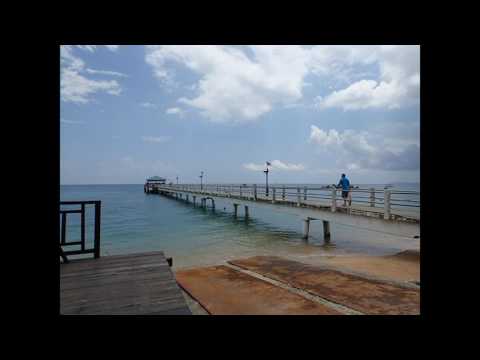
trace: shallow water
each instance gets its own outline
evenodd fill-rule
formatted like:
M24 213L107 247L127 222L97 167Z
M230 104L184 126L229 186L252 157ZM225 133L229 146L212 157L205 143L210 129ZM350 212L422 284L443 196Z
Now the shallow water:
M373 255L385 255L408 249L419 248L419 239L411 239L360 229L338 224L331 224L331 245L324 246L322 222L311 222L309 242L302 239L303 225L301 217L251 205L250 210L250 219L246 222L243 217L243 209L239 208L239 218L234 218L232 200L226 199L217 199L215 212L158 195L146 195L143 191L143 184L139 185L61 185L61 200L102 200L101 239L101 256L108 255L160 250L164 251L167 256L173 257L175 268L219 263L229 259L258 255L292 255L298 257L306 256L364 254ZM68 216L67 236L69 242L80 239L79 214L73 214ZM93 241L93 206L87 210L87 248Z

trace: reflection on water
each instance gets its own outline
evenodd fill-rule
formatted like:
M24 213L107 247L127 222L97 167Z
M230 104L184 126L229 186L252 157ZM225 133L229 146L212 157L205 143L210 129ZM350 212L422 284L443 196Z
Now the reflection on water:
M232 200L224 199L216 199L216 210L199 208L187 203L156 195L144 195L142 185L94 185L90 186L61 186L61 200L102 200L101 253L105 255L161 250L174 258L174 267L183 267L218 263L225 260L258 255L290 255L301 256L324 255L344 255L356 253L375 255L389 254L409 248L418 248L418 240L399 237L367 230L361 230L337 224L331 224L331 237L330 244L324 244L322 222L312 221L310 227L310 236L307 242L302 237L303 225L301 217L250 205L250 218L245 221L243 207L239 205L238 216L234 218ZM79 238L79 216L70 215L68 223L68 242ZM87 224L87 244L93 241L93 209L89 209L86 214Z

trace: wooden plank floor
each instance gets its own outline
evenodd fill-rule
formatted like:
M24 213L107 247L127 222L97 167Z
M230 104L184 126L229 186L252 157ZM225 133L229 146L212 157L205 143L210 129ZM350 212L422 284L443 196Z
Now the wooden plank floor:
M190 315L191 313L162 251L124 255L108 256L97 259L89 259L73 260L69 263L60 265L60 314L95 314L166 315Z

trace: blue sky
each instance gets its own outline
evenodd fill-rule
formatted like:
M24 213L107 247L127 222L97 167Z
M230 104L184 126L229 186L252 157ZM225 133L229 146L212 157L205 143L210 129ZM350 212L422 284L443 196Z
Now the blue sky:
M207 183L250 182L263 183L265 160L272 163L269 177L272 183L335 183L343 171L355 183L419 182L419 89L420 83L419 46L165 46L70 45L61 47L61 101L60 105L61 147L61 184L110 184L143 183L146 177L160 175L174 182L177 175L180 182L198 182L200 172L204 170Z

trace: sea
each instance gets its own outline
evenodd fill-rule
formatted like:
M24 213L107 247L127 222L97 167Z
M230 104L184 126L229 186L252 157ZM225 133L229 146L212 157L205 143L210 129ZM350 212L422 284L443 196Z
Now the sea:
M216 199L216 211L206 210L177 200L154 194L144 194L143 184L129 184L127 185L60 185L60 201L81 200L101 200L101 256L135 253L153 251L164 251L165 255L173 258L174 268L184 268L217 264L233 259L258 255L269 255L303 257L320 256L369 255L389 255L405 250L419 248L419 240L338 224L331 224L331 240L329 244L324 244L322 222L311 222L309 241L303 240L303 226L302 217L252 205L249 218L246 222L243 216L234 217L232 200L220 198ZM80 214L68 214L67 219L67 242L80 241ZM94 210L92 205L86 207L86 235L87 247L93 246ZM419 184L397 184L394 189L419 191ZM382 184L360 186L381 188ZM62 205L63 209L80 207ZM239 209L239 215L244 214Z

